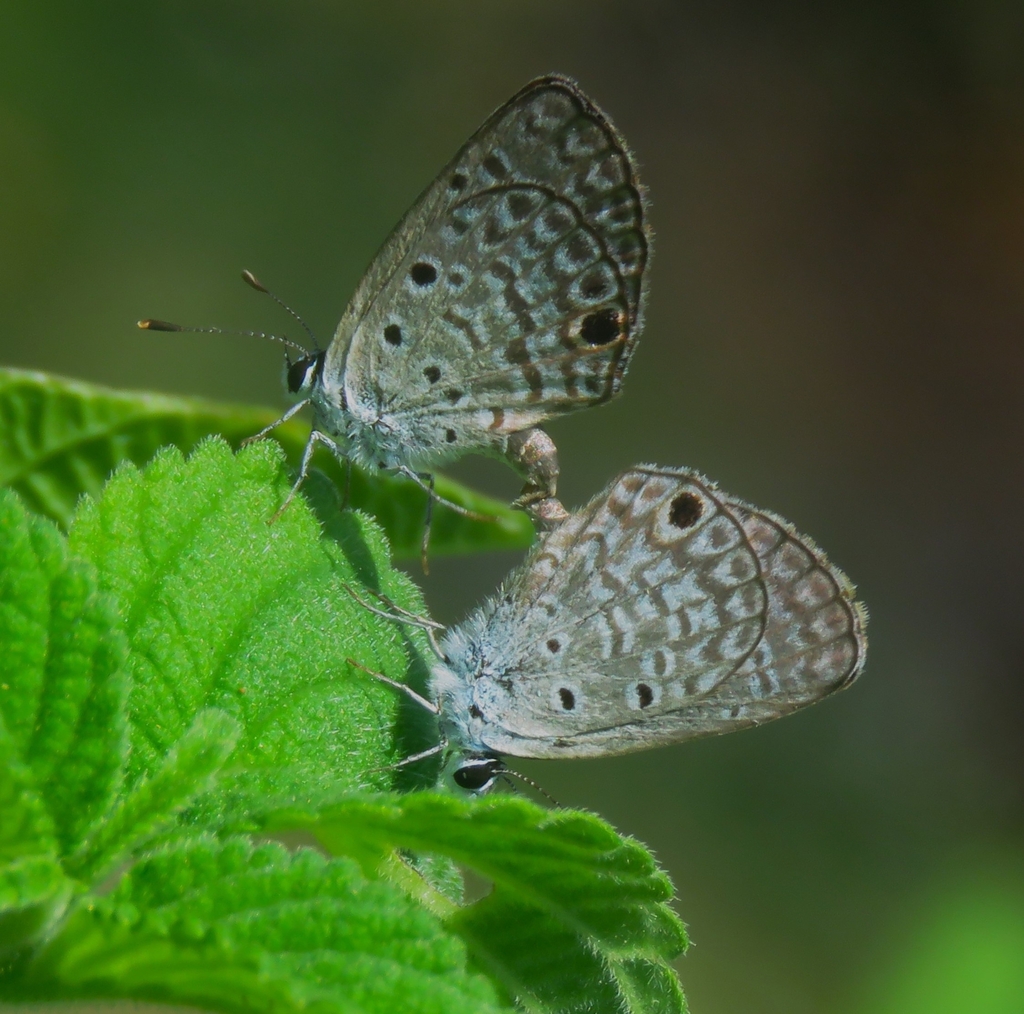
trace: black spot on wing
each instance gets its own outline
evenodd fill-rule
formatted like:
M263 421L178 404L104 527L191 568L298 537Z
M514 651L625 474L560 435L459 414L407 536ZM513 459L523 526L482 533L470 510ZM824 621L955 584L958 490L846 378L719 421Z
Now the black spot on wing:
M620 335L620 315L618 310L609 307L588 315L584 318L580 328L580 336L588 345L595 346L605 345L615 340Z
M685 492L676 497L671 503L669 511L669 522L674 526L680 529L685 529L693 526L701 518L703 511L703 505L699 497L691 492Z
M437 270L432 264L425 262L416 262L410 270L410 276L413 282L418 286L422 287L433 284L437 278Z

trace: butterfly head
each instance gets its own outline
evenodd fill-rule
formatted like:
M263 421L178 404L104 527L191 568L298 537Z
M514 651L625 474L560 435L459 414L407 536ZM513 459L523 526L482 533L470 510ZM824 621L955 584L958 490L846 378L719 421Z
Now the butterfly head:
M320 376L326 355L326 351L317 351L307 354L296 360L286 360L286 371L285 378L287 389L290 394L305 397L309 395Z

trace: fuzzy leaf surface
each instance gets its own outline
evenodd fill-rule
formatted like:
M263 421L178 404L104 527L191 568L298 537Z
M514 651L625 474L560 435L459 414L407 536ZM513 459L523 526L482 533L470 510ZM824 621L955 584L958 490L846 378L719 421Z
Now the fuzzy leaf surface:
M238 743L214 793L195 803L188 816L196 826L219 826L283 799L313 801L354 789L388 786L396 732L397 694L350 664L349 658L395 679L408 679L410 634L359 606L346 587L373 586L411 609L423 611L413 583L390 568L383 534L371 519L354 511L339 515L335 540L320 539L319 523L303 501L296 500L274 523L268 523L290 487L281 449L271 442L254 445L235 455L222 440L200 444L187 461L175 448L162 450L143 471L127 464L116 471L99 500L84 502L69 532L71 550L95 563L102 587L118 600L130 647L129 668L131 678L128 785L152 776L203 709L218 709L240 724Z
M113 599L101 591L95 570L89 563L70 557L64 538L52 523L29 514L11 491L0 491L0 715L9 763L24 765L27 791L36 793L45 808L58 854L66 854L109 809L119 786L127 745L123 711L126 689L127 645Z
M0 962L28 946L63 910L73 890L60 861L91 827L97 826L114 804L127 747L124 720L126 644L112 600L99 591L95 572L86 562L70 559L64 538L52 523L27 512L14 492L0 489Z
M465 946L432 915L386 882L366 880L352 860L329 860L308 848L292 854L279 845L252 846L245 838L197 840L144 858L130 870L112 894L80 905L58 936L36 958L15 994L20 999L76 996L175 1002L229 1012L282 1012L311 1010L344 1014L448 1014L496 1014L500 1009L492 984L481 975L467 971Z

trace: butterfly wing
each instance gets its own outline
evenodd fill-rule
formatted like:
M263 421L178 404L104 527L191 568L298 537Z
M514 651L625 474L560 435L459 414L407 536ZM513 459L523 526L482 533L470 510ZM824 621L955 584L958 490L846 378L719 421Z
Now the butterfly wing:
M551 76L534 81L494 113L418 200L380 250L347 309L328 354L325 376L343 376L346 403L385 411L414 445L431 448L452 442L448 432L458 433L459 450L489 445L495 436L516 432L561 412L607 400L617 392L641 324L644 269L650 249L642 195L630 154L612 124L569 79Z
M785 715L852 683L864 663L866 618L846 577L810 542L780 518L722 494L710 483L690 471L639 468L627 473L543 541L511 581L504 597L478 616L471 637L484 648L494 679L478 679L473 687L482 717L468 736L488 750L519 756L551 757L617 754L750 726Z

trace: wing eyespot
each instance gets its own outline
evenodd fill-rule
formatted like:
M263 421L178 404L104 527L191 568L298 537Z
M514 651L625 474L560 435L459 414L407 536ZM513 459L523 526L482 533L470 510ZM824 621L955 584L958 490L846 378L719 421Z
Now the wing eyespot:
M445 432L445 438L448 443L454 443L457 439L457 435L455 430L451 428L447 428Z
M576 705L575 695L570 689L563 687L558 690L558 694L562 707L566 711L572 711Z
M394 323L387 325L384 329L383 334L386 341L393 346L397 347L401 345L402 341L402 335L400 326Z
M579 333L581 339L590 346L597 346L606 345L617 339L621 333L622 316L619 310L609 307L590 314L583 318Z
M430 383L433 384L438 382L441 376L441 372L438 366L434 365L429 365L423 369L423 374Z
M682 530L692 527L703 515L704 507L700 497L691 492L684 492L678 496L671 502L668 519L671 525Z

